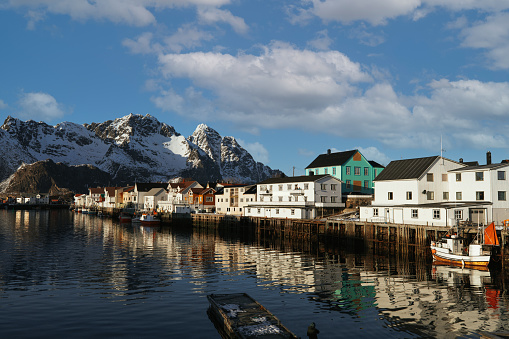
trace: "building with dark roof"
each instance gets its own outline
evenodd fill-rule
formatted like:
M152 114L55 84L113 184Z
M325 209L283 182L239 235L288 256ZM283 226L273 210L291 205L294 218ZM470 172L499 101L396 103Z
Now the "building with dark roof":
M333 176L342 181L342 190L343 194L353 193L369 194L373 194L373 181L385 168L375 161L369 161L357 150L353 150L342 152L331 152L329 149L326 154L319 155L313 162L306 167L305 172L306 175L317 175L328 174Z
M509 190L509 181L507 175L509 168L509 163L491 164L491 154L487 153L487 165L480 165L476 162L458 162L438 156L392 161L374 181L375 185L375 197L371 206L360 207L360 220L362 221L440 226L454 226L458 223L469 223L475 225L486 225L492 221L501 226L503 220L509 219L509 204L507 194Z

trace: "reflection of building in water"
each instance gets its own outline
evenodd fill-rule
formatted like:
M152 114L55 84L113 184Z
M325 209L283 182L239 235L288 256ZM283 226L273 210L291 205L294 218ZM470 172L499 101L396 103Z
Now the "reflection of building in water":
M362 285L374 287L377 307L382 314L393 321L421 327L427 331L434 331L433 336L444 336L447 332L452 337L461 334L471 333L479 330L488 331L494 331L501 328L509 328L509 319L500 315L506 312L498 305L501 301L497 295L489 292L490 288L484 285L491 283L490 272L438 266L433 268L433 275L434 281L416 281L397 276L387 276L386 272L379 273L373 272L361 272Z

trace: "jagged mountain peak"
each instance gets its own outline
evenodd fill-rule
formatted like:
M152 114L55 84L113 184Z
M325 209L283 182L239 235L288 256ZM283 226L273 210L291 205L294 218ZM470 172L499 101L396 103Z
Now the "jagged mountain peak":
M19 166L23 163L30 164L47 159L69 166L90 164L109 174L116 183L126 184L137 180L152 181L164 181L178 176L189 177L202 181L214 181L226 178L235 178L238 182L253 183L271 177L280 173L254 161L251 155L237 143L234 137L221 137L217 131L204 124L199 125L191 136L186 138L175 131L173 127L159 121L151 115L130 114L123 117L108 121L81 125L69 122L63 122L55 126L48 125L43 122L28 121L24 122L9 116L0 130L0 140L5 149L10 149L0 160L0 181L9 178L12 174L22 170Z
M101 123L93 123L84 125L87 129L93 132L102 139L113 142L120 146L126 146L132 138L143 138L154 134L158 134L169 138L173 136L180 136L173 127L159 121L154 117L149 114L143 115L130 113L129 115L119 118Z

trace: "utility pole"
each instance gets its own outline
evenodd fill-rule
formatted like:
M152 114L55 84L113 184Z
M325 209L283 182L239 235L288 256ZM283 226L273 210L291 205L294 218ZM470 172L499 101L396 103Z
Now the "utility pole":
M294 178L295 174L295 166L293 166L293 173L292 175Z

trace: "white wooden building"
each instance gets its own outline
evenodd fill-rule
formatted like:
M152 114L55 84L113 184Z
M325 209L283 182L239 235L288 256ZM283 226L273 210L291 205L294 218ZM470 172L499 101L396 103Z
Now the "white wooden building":
M214 194L215 204L215 210L217 214L239 215L244 215L244 211L247 205L256 202L256 185L228 185L217 189L219 190Z
M320 216L323 211L329 212L334 210L338 211L344 207L341 198L341 180L329 175L312 175L308 176L304 176L280 178L272 178L257 184L257 193L256 202L247 204L244 210L246 216L261 217L308 219L313 219Z
M408 159L391 162L375 180L375 195L372 205L360 207L360 221L443 226L454 226L459 221L475 224L485 225L493 221L499 226L503 220L509 219L509 206L506 195L509 190L509 182L507 178L509 163L491 164L489 155L487 165L469 165L438 156L424 158Z

